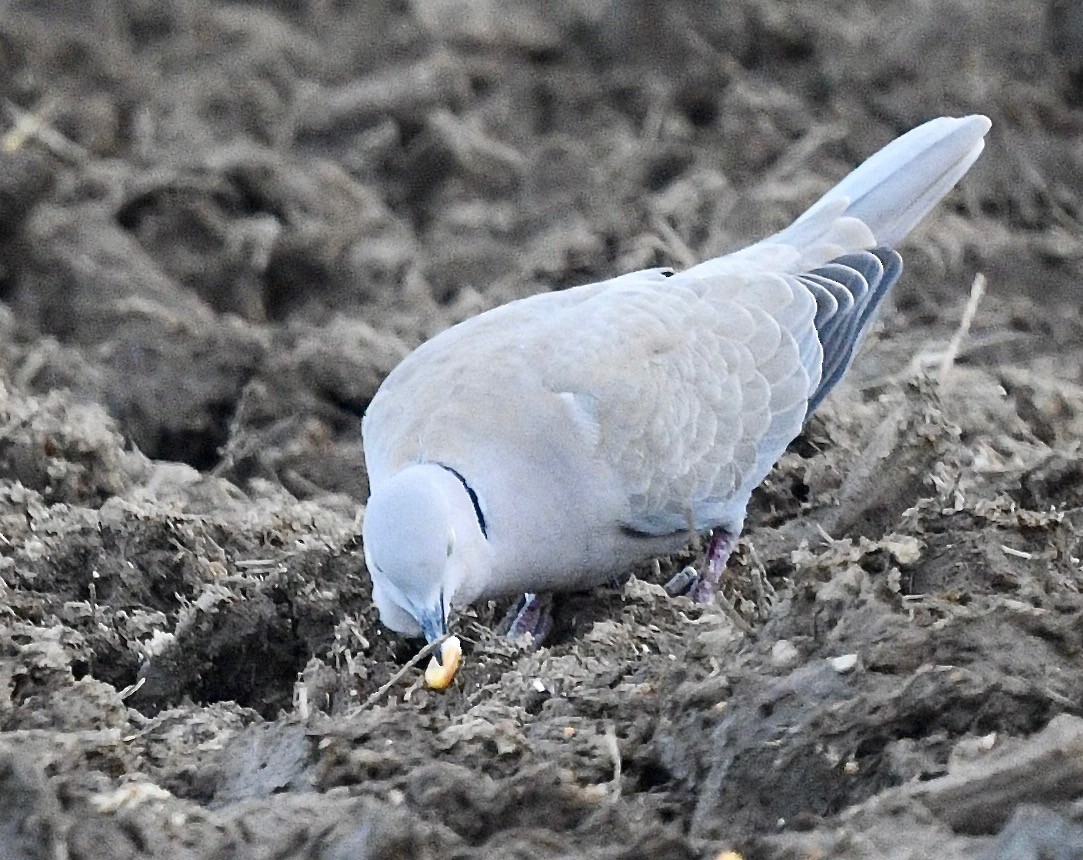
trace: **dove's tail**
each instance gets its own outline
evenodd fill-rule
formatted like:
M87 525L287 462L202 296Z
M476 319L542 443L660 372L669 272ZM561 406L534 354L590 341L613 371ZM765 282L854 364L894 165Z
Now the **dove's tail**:
M785 230L772 239L786 241L790 232L801 233L801 226L826 210L841 210L841 214L859 219L871 230L878 246L894 247L936 204L958 181L981 154L984 146L984 136L991 126L990 120L981 114L962 118L943 117L929 121L901 136L877 152L852 172Z

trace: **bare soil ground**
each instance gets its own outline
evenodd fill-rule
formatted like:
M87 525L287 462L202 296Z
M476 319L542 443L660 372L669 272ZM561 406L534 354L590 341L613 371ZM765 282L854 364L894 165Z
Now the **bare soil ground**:
M735 849L750 858L1083 858L1083 62L1083 4L979 0L754 0L748 3L459 0L231 4L192 0L11 0L0 5L0 778L0 856L7 858L700 858ZM551 646L530 654L488 632L502 605L463 618L466 666L446 695L423 690L416 669L374 697L418 646L382 631L371 605L356 523L366 493L358 418L382 378L410 348L453 322L508 299L657 264L685 265L781 227L865 155L928 116L978 111L995 121L986 154L960 189L906 242L904 282L846 386L834 395L758 494L721 608L666 597L658 585L693 553L639 571L622 587L562 599ZM953 345L977 272L989 283L966 336Z

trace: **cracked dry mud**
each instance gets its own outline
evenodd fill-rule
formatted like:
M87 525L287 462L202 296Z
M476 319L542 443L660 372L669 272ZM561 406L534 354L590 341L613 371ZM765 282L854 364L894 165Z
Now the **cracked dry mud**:
M0 856L7 858L709 858L733 849L750 858L1075 858L1083 856L1083 227L1083 7L1073 2L708 3L593 0L239 4L14 0L0 16L0 387ZM779 228L866 154L930 115L982 112L995 122L987 152L960 188L907 242L904 282L852 373L757 494L724 591L731 610L668 598L659 586L691 553L634 571L625 586L561 598L551 646L529 654L488 633L506 606L482 606L462 619L465 665L446 694L424 690L416 668L374 702L368 701L419 647L390 636L376 622L357 533L365 486L358 418L382 378L411 347L453 322L508 299L652 265L684 265ZM954 361L943 361L978 271L989 287Z

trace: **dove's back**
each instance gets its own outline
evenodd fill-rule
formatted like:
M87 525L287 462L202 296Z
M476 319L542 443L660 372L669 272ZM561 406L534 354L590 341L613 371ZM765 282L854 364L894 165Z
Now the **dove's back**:
M989 123L984 117L934 120L903 136L866 161L786 230L750 247L678 273L658 269L510 303L447 330L408 356L385 381L367 411L362 429L372 489L412 462L435 462L455 470L475 495L497 570L484 595L587 586L639 559L678 547L688 531L719 527L739 533L750 495L848 366L881 301L902 268L893 246L950 189L979 155Z

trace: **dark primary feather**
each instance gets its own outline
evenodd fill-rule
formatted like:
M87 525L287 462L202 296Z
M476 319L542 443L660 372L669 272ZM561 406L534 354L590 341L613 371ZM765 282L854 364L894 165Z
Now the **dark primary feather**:
M875 316L878 305L898 278L902 269L902 258L893 250L884 247L842 256L797 278L814 297L818 308L814 322L823 351L823 359L820 383L810 398L807 414L811 415L846 372Z

